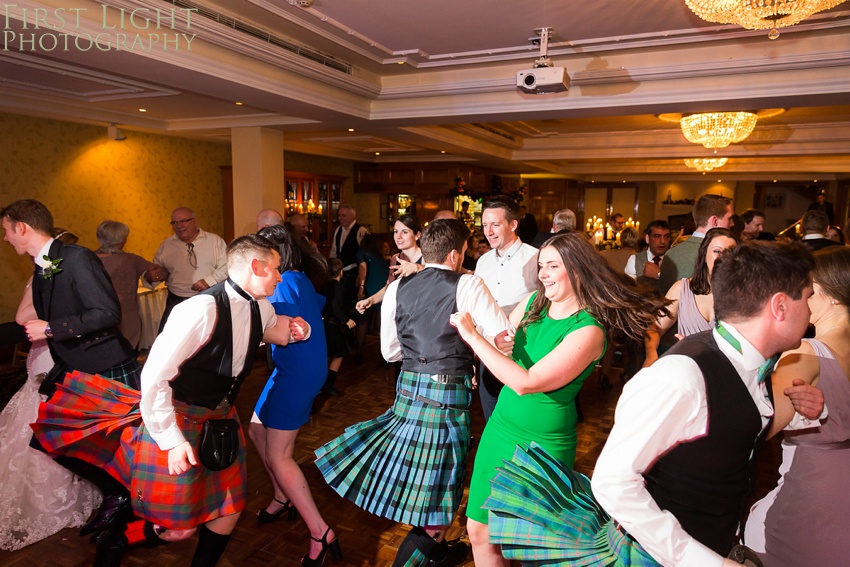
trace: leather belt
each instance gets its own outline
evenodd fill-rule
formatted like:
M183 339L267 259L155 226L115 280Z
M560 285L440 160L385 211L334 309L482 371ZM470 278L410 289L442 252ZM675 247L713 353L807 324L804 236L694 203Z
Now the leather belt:
M397 391L399 395L433 407L436 407L442 409L453 409L461 411L468 411L466 408L448 405L437 401L400 388Z

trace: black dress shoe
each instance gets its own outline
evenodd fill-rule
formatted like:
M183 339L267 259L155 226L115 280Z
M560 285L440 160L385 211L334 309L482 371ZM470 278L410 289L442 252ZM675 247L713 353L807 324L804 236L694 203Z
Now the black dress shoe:
M429 562L429 567L453 567L462 563L466 557L469 549L467 544L458 540L445 540L440 546L444 554L438 558L432 558Z
M108 496L104 498L96 516L83 526L80 531L81 536L100 532L106 529L128 514L131 508L130 500L128 496Z
M129 545L125 532L126 524L120 521L115 523L103 532L97 540L96 552L93 567L120 567L122 557L127 552Z
M334 387L330 387L328 388L322 388L321 392L326 395L331 396L336 396L341 395L341 391Z

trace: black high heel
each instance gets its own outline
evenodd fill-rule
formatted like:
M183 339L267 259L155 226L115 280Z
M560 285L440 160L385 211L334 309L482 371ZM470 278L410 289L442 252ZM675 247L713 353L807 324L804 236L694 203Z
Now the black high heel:
M301 563L304 567L321 567L329 550L334 563L339 562L343 556L339 542L338 537L329 543L326 538L331 530L329 526L320 540L311 536L310 539L322 544L322 548L317 558L310 558L308 553L302 558Z
M298 512L290 500L283 502L276 498L273 500L284 506L281 509L274 513L270 513L263 509L259 511L256 515L257 518L260 523L270 523L275 521L285 512L289 513L287 519L291 522L296 520L298 517Z

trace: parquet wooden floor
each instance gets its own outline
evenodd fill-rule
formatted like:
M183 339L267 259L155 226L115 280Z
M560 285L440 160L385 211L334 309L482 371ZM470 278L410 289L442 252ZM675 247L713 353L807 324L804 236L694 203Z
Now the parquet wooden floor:
M318 410L300 432L295 455L310 485L319 510L338 535L345 556L337 567L362 566L390 566L399 545L410 527L377 517L363 511L328 488L314 464L313 450L335 437L348 425L382 414L393 403L394 381L392 370L384 365L375 337L371 337L364 351L364 360L357 364L350 356L344 361L337 386L344 394L333 397L320 396L317 400ZM256 452L248 441L248 503L219 566L223 567L243 567L277 565L297 565L308 546L308 533L302 521L291 523L280 520L271 524L259 524L253 514L270 502L273 490ZM580 398L585 421L579 425L576 469L589 476L612 425L614 409L623 384L605 390L599 387L594 373L583 387ZM66 529L45 540L16 552L0 552L0 565L12 567L87 567L93 562L94 546L74 530ZM184 566L189 564L195 547L196 538L184 542L148 549L133 549L125 557L122 564L127 567L152 566L159 567ZM241 391L237 406L242 423L248 423L255 402L269 373L263 362L257 364ZM763 461L758 493L763 494L775 484L779 454L775 442L769 446ZM484 425L477 399L473 408L473 436L479 437ZM450 537L465 536L463 507L449 534ZM466 565L473 565L470 553ZM474 449L469 461L470 470L474 455Z

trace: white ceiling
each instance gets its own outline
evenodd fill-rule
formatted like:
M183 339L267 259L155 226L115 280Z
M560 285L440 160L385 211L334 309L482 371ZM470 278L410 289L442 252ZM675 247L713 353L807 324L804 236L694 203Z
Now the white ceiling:
M685 167L681 158L710 156L712 152L686 142L677 125L657 119L659 113L786 108L785 113L760 121L751 138L722 152L731 159L722 171L726 179L850 178L850 3L783 30L779 39L770 42L765 32L702 22L679 0L511 1L317 0L307 9L283 0L98 0L20 0L10 7L4 25L5 50L0 50L0 110L98 124L119 123L124 130L151 131L211 140L229 140L230 128L262 126L284 130L286 149L363 161L467 161L505 172L570 176L579 179L686 179L696 175ZM541 26L556 30L548 52L556 65L566 67L573 81L568 93L526 96L515 89L515 72L530 68L538 53L530 39ZM160 16L160 29L142 29L143 15ZM109 51L87 47L86 37L98 35ZM171 38L168 50L151 41L150 33ZM70 49L49 47L65 33ZM186 6L201 7L186 20ZM35 39L20 49L20 36Z

